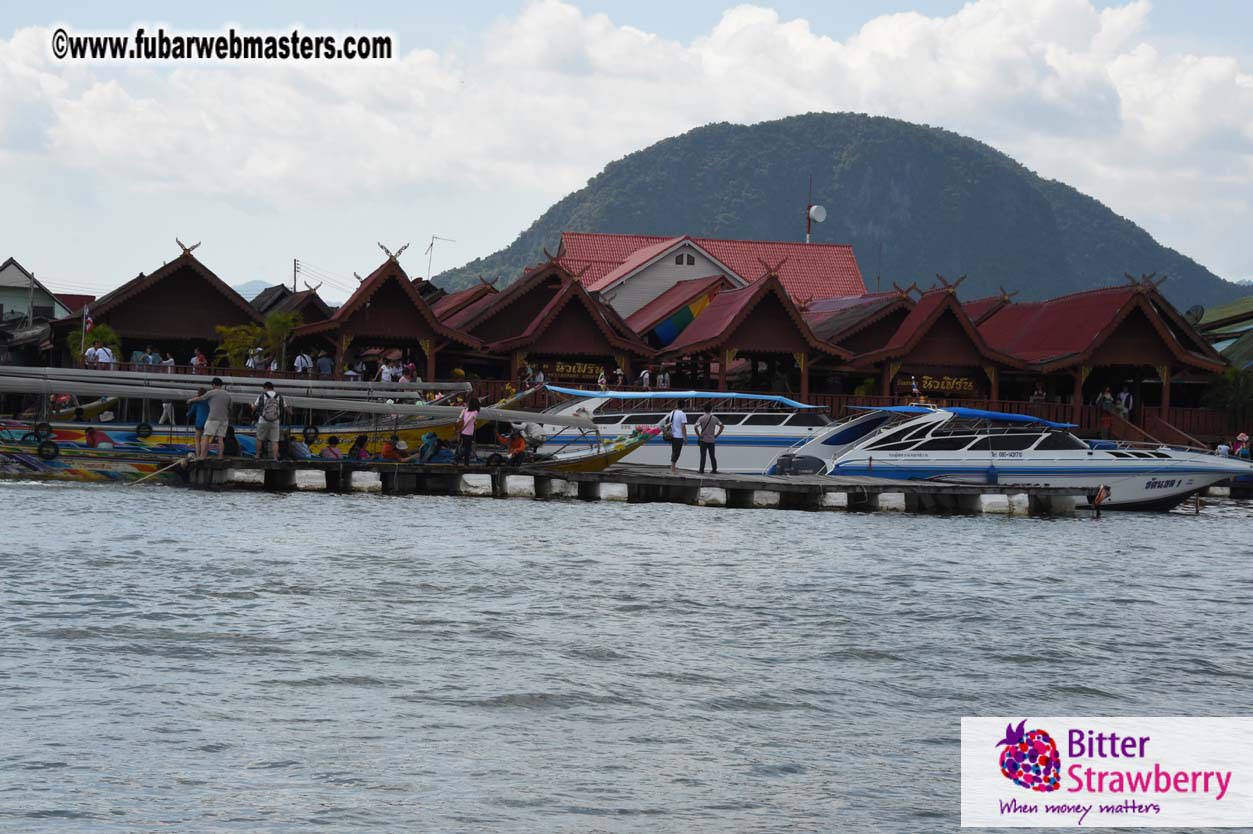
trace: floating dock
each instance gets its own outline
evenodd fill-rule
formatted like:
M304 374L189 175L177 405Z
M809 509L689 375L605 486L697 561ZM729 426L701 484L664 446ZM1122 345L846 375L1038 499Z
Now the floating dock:
M495 498L528 497L540 500L567 498L588 501L623 499L631 503L662 502L735 508L766 507L809 510L842 509L857 511L897 509L913 512L981 512L985 511L1060 514L1073 512L1078 498L1087 498L1087 489L1067 487L1032 487L1001 484L966 484L823 475L783 476L732 474L704 474L688 471L670 474L668 467L618 464L597 472L563 472L533 467L454 466L372 461L216 459L189 462L189 481L194 488L219 489L232 485L231 471L260 471L264 489L277 491L297 489L297 472L322 473L327 492L353 492L353 477L359 473L377 473L382 493L390 495L489 495Z

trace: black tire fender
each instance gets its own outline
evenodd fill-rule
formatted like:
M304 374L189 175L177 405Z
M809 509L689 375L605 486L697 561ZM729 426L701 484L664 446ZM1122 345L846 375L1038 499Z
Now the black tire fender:
M147 422L141 422L137 424L135 432L137 437L144 439L149 438L153 433L153 428L151 424Z
M59 447L55 442L46 439L40 441L37 451L40 458L46 461L51 461L59 456Z

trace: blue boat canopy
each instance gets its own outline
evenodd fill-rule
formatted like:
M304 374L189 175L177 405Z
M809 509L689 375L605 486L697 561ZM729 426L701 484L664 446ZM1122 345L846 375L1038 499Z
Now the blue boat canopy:
M856 410L883 411L887 412L911 414L928 414L937 411L946 411L962 417L993 420L1001 422L1042 425L1054 428L1072 428L1077 424L1056 422L1028 415L1003 412L998 412L962 407L945 407L932 409L921 406L909 405L905 406L850 406Z
M711 392L691 390L684 391L672 390L640 392L608 391L591 391L547 385L546 389L569 396L586 397L596 397L627 400L680 399L706 399L747 400L773 402L793 408L821 408L824 406L808 405L783 396L741 393L737 392Z

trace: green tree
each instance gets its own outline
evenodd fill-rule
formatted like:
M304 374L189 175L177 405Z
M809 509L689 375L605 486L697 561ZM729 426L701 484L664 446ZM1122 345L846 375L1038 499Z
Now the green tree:
M1228 412L1231 428L1239 428L1246 425L1253 410L1253 370L1242 370L1231 366L1222 373L1215 376L1205 397L1206 403L1211 407Z
M219 326L215 328L221 338L216 351L216 357L226 359L228 367L237 368L243 367L250 352L255 348L264 344L266 332L261 326L253 324L232 326Z
M109 347L117 360L122 361L120 336L107 324L97 324L87 333L86 342L88 346L98 340L105 346ZM77 360L81 361L85 348L81 329L75 329L69 335L67 341L68 347Z
M279 358L279 369L286 369L286 349L291 337L292 332L304 324L302 315L298 312L275 312L267 316L265 323L265 335L264 346L270 356Z

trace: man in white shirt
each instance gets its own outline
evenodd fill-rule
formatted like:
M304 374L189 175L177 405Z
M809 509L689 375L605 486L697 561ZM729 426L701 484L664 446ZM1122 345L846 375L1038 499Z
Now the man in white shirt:
M84 353L84 365L88 368L95 367L98 362L98 356L101 344L97 339Z
M676 408L667 416L668 425L665 435L671 445L671 474L677 474L677 463L686 441L688 420L685 412L681 408Z
M648 367L645 367L639 377L641 387L647 390L650 386L650 371Z
M660 371L657 378L657 385L659 389L670 389L670 376L667 370L663 367Z
M107 346L102 346L97 349L96 361L99 367L106 369L112 369L115 360L111 349Z
M534 377L534 385L543 385L546 381L546 375L544 370L544 366L540 366Z
M305 352L299 353L294 361L294 369L297 374L305 374L309 373L313 365L312 358Z

